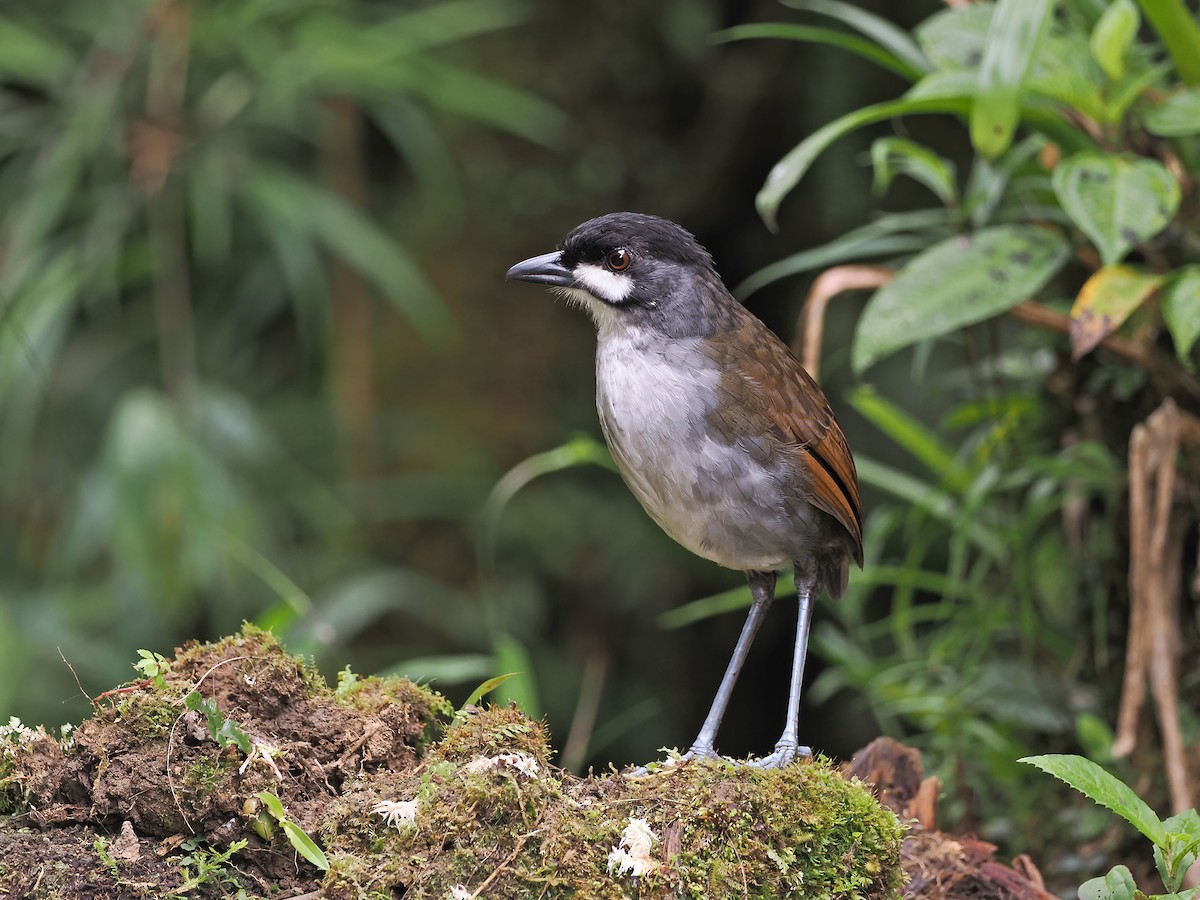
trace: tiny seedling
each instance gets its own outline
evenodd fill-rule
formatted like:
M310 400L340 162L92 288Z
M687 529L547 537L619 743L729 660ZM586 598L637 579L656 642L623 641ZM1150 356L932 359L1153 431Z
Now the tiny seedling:
M137 662L133 666L154 684L155 688L162 689L166 688L164 675L171 669L171 661L160 654L143 649L136 651L141 659Z
M101 861L109 871L114 880L120 880L120 874L117 861L108 853L107 846L107 841L105 837L101 836L94 841L93 846Z
M203 884L221 884L239 888L239 896L245 896L236 877L230 873L226 867L233 856L248 845L248 841L244 840L235 841L222 851L204 847L199 838L190 838L182 846L187 853L180 861L184 882L168 896L174 897L186 895Z
M270 792L262 791L255 795L262 803L271 817L279 824L296 852L319 869L326 872L329 867L328 859L320 848L302 828L287 817L281 801L276 795ZM263 821L260 813L259 822Z
M234 721L225 717L218 708L214 699L206 699L198 691L192 691L184 699L186 708L204 715L211 738L223 749L231 745L237 746L242 752L248 755L252 752L252 741L248 734Z
M1056 777L1094 801L1121 816L1153 843L1156 867L1168 892L1164 895L1148 895L1138 889L1129 869L1123 865L1116 866L1105 875L1086 881L1078 890L1079 900L1200 900L1200 886L1181 891L1186 872L1195 863L1200 847L1200 815L1195 808L1163 820L1127 785L1087 758L1073 755L1053 754L1021 758L1021 762L1031 764Z
M454 715L455 722L460 721L466 717L469 709L475 705L485 695L495 690L520 672L511 672L496 676L485 681L475 688Z

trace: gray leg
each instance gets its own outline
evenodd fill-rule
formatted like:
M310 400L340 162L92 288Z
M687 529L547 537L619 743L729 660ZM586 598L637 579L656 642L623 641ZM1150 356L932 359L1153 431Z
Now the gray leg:
M789 688L789 697L784 731L772 754L754 762L755 767L771 768L786 766L798 756L811 756L811 748L799 746L798 726L800 703L812 611L812 598L816 591L814 578L797 572L798 623Z
M709 757L716 757L715 738L738 677L752 642L763 621L766 610L774 596L776 572L746 572L753 599L750 610L708 714L696 739L685 758Z

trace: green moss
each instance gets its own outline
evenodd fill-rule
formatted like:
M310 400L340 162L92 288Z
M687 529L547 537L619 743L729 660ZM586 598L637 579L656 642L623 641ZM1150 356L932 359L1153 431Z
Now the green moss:
M456 886L474 890L490 877L485 896L521 898L529 896L597 898L722 897L889 898L899 896L901 825L860 784L843 779L827 760L802 762L779 771L760 771L721 762L692 762L638 778L615 775L582 780L549 766L545 728L510 709L500 707L458 719L418 771L389 783L387 800L417 801L414 822L388 825L378 816L363 828L362 818L371 812L348 805L330 811L343 822L329 833L332 867L322 887L330 898L355 898L397 890L413 900L444 898ZM609 872L609 858L633 818L644 820L657 839L651 851L652 869L636 878Z

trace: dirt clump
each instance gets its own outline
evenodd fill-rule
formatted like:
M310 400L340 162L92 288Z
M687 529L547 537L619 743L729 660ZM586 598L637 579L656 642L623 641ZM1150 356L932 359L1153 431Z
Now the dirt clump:
M322 897L331 900L442 898L812 896L885 900L899 895L902 826L855 778L844 777L828 760L804 761L780 771L761 771L723 761L660 764L635 777L614 772L580 779L552 765L547 730L512 707L453 709L440 695L400 678L362 678L345 671L333 688L303 660L288 655L270 633L251 629L218 643L186 645L171 659L145 654L139 667L148 677L97 698L94 715L61 739L14 722L0 729L0 895L31 898Z

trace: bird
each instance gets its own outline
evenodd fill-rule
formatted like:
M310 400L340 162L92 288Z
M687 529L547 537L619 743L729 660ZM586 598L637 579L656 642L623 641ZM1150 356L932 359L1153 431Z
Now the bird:
M761 768L781 768L812 752L799 742L799 712L813 601L823 587L836 600L846 590L850 560L863 567L862 518L855 462L825 394L786 345L727 290L709 253L688 230L666 219L644 213L616 212L588 220L572 229L556 250L524 260L509 268L505 278L541 285L590 313L597 330L596 403L602 431L620 475L647 513L671 538L694 554L745 574L752 598L747 617L707 715L694 742L680 758L717 758L716 737L742 667L774 596L778 572L793 566L797 590L798 616L783 733L771 753L748 761Z

